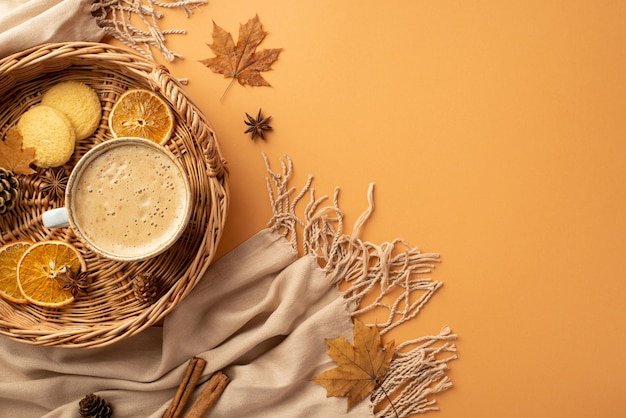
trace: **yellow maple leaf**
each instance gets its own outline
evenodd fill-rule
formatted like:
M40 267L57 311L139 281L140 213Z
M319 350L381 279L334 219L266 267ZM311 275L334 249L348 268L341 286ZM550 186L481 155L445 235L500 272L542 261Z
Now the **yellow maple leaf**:
M380 384L388 369L394 354L394 341L389 342L383 345L377 328L364 325L360 320L354 319L354 345L343 337L325 340L328 346L327 354L336 362L337 366L320 374L312 379L324 387L327 392L327 397L348 397L347 408L349 410L360 402L372 392Z
M33 148L22 149L22 138L16 127L11 127L6 133L4 141L0 141L0 167L4 168L16 174L22 174L26 175L36 173L29 165L33 163L35 152Z

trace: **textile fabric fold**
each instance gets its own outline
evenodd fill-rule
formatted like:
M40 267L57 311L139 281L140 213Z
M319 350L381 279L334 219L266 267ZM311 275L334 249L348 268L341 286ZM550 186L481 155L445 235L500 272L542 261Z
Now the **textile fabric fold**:
M93 0L2 0L0 7L0 58L42 43L53 42L83 41L94 42L100 41L106 33L97 23L91 12Z
M107 347L87 350L32 346L0 337L0 408L3 416L36 417L67 417L77 415L78 401L88 393L95 393L111 402L116 417L160 417L167 408L192 356L203 357L207 362L201 382L206 382L214 371L224 370L231 382L211 411L211 417L363 417L372 416L369 403L364 402L347 413L344 398L326 398L325 389L309 380L332 365L326 353L324 338L341 335L351 338L352 322L341 294L334 288L312 257L298 257L284 238L269 230L263 230L216 262L195 289L166 319L162 328L153 327L137 335Z
M116 39L128 47L153 60L153 49L159 52L169 62L183 56L166 46L168 36L187 34L184 29L162 28L160 22L166 10L181 9L189 18L195 9L206 4L208 0L180 0L173 2L166 2L155 0L1 0L0 5L0 58L19 51L48 42L97 42L108 36Z

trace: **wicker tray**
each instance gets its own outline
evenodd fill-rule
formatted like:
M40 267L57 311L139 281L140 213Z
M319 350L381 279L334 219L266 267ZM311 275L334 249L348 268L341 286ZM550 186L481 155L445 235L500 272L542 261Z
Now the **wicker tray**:
M49 44L33 48L0 60L0 139L15 124L23 112L40 101L41 93L57 82L70 79L86 83L98 92L103 108L101 125L93 136L78 143L72 159L61 169L39 169L36 175L19 176L22 192L20 203L8 214L0 218L0 244L19 239L41 240L59 239L74 244L85 257L92 281L88 294L63 308L44 308L29 304L19 305L0 299L0 334L22 342L39 345L74 347L103 347L135 334L157 323L183 300L201 278L211 261L222 233L228 204L227 174L215 135L203 114L184 92L179 82L168 74L167 69L127 50L106 44L82 43ZM176 127L173 137L166 145L179 159L188 175L193 192L194 208L187 228L181 239L169 250L156 257L142 262L124 263L101 258L84 247L69 228L47 229L42 226L41 212L63 205L62 197L55 197L41 190L53 175L67 175L81 156L94 145L111 138L107 125L108 115L118 96L133 87L150 89L160 94L170 104L176 115ZM146 303L133 292L133 280L143 274L150 274L157 278L157 299Z

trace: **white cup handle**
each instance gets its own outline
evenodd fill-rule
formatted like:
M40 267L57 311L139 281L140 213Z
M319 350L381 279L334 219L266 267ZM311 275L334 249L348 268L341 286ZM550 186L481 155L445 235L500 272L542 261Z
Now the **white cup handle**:
M42 214L42 219L44 227L49 228L61 228L69 226L69 222L66 209L64 207L52 209L47 211Z

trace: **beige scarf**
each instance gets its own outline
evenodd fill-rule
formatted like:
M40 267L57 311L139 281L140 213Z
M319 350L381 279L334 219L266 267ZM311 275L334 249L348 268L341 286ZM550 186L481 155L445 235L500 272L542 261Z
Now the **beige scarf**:
M351 236L342 232L342 214L336 197L327 205L328 197L315 197L310 180L299 193L288 185L292 162L285 160L282 173L273 172L268 164L268 187L274 215L269 228L261 231L212 265L191 294L166 318L163 328L154 327L107 347L87 350L33 346L0 338L0 410L7 416L34 417L68 417L76 413L79 400L88 393L95 393L112 403L116 417L161 417L169 405L191 357L196 356L208 361L198 392L215 371L222 369L231 381L211 412L211 417L367 417L408 417L416 413L437 409L433 395L452 386L446 374L447 363L455 357L455 336L446 326L436 335L418 338L398 344L395 357L381 387L375 389L370 398L348 412L344 398L327 398L325 390L310 379L335 365L326 353L325 339L341 336L351 339L353 330L352 317L369 310L387 306L390 320L377 325L382 334L413 319L441 284L426 277L438 257L399 241L378 246L358 239L358 232L371 210L372 205L358 221ZM295 216L296 209L308 194L304 220ZM374 302L363 307L362 298L374 295ZM386 393L393 399L393 409L386 405ZM389 299L391 294L399 295L395 301ZM339 291L338 286L349 288L344 292Z
M207 0L181 0L177 1L157 0L1 0L0 5L0 57L48 42L99 41L106 35L111 36L138 52L152 58L152 50L156 49L170 62L181 56L166 46L167 36L186 34L183 29L162 29L159 21L168 9L179 8L189 17L195 8L207 3Z

